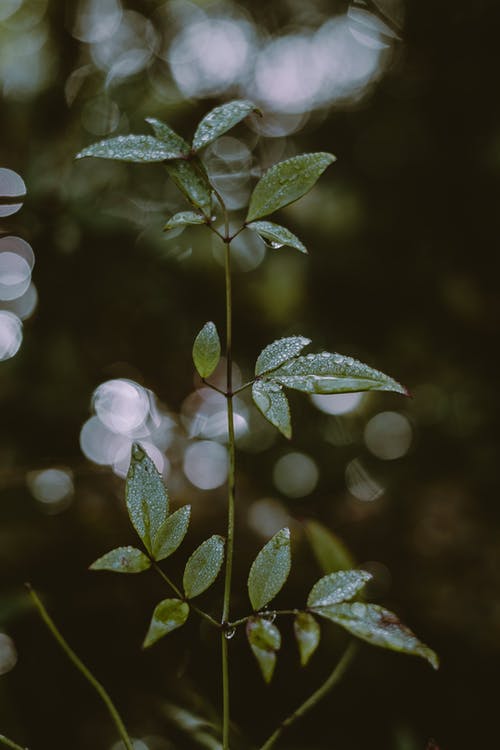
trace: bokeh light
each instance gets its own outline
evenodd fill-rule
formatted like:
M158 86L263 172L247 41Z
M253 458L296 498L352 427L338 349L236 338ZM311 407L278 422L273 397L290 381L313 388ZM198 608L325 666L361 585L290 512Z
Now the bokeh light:
M0 675L6 674L14 668L17 662L17 653L14 642L6 633L0 632Z
M0 310L0 362L14 357L17 353L21 345L23 336L22 329L22 324L18 316L11 312L6 310Z
M74 489L72 472L67 469L60 469L52 468L37 472L30 472L27 477L28 485L35 499L39 501L47 512L52 514L60 512L68 507L71 502L74 493Z
M321 411L327 414L334 415L343 415L358 410L364 399L364 394L360 393L347 393L343 394L311 394L310 398L313 404Z
M183 469L186 476L193 485L198 488L204 490L216 489L224 484L226 480L228 472L228 456L226 448L217 442L206 440L197 441L188 446L185 452L183 462Z
M378 458L385 460L391 460L399 458L405 455L410 448L412 440L412 427L406 416L396 412L383 412L372 417L365 427L364 436L365 443L370 452Z
M249 527L264 538L268 539L281 529L290 524L290 516L281 502L273 498L262 498L252 503L248 511L247 520Z
M19 203L7 204L2 205L2 197L11 198L24 198L26 191L26 186L21 176L12 170L0 166L0 218L12 215L19 211L22 206L22 199Z
M371 502L376 500L383 495L385 488L368 470L362 461L358 458L350 461L347 465L345 471L345 479L347 488L352 495L359 500L366 502Z
M317 465L314 460L305 454L297 452L291 452L281 457L276 463L273 470L273 480L276 487L281 493L291 498L302 498L312 493L316 487L319 477L319 471Z

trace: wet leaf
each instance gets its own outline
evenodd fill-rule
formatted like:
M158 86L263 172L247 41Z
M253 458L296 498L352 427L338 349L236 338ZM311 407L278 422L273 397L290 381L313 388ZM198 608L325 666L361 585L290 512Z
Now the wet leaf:
M189 615L189 605L179 599L165 599L158 604L154 610L151 622L143 644L143 648L147 648L151 646L164 636L183 625L186 621Z
M310 190L327 167L335 161L335 157L331 154L323 152L306 154L290 158L273 166L268 170L257 184L251 197L246 223L259 219L297 200Z
M189 160L176 160L165 164L169 176L179 189L191 203L202 211L208 219L211 214L211 198L212 190L205 170L200 160L196 157Z
M270 622L262 618L256 617L249 620L246 627L246 634L252 651L256 658L266 684L271 681L275 667L276 661L276 655L281 645L281 636L277 627Z
M294 623L294 632L299 649L301 665L306 666L319 644L321 634L320 627L312 614L305 612L301 612L296 617Z
M252 387L252 395L254 402L265 418L283 434L287 439L291 438L292 432L290 409L288 400L281 386L273 382L261 381L255 381Z
M235 100L216 107L201 120L196 130L193 141L193 149L196 151L206 146L228 131L240 122L252 112L260 113L260 110L252 102L245 100Z
M350 569L355 566L355 560L345 545L338 536L321 523L315 520L309 519L305 519L304 524L307 538L312 548L315 557L318 564L324 573L330 573L339 570Z
M206 224L206 217L200 214L193 212L187 211L177 213L171 217L163 227L163 231L167 231L181 226Z
M420 641L410 629L402 623L396 615L378 605L359 602L352 602L315 608L315 612L341 626L355 636L372 644L384 648L422 657L428 661L436 670L439 665L439 661L435 652Z
M188 560L185 569L183 579L183 584L186 597L190 599L199 595L211 586L216 579L221 569L224 558L224 542L223 538L217 535L213 535L196 549Z
M87 147L78 153L76 158L92 157L133 162L160 162L179 158L179 152L155 137L147 135L125 135L101 141Z
M283 528L273 536L269 542L259 552L251 567L248 579L248 588L250 600L254 610L258 611L268 604L280 591L287 579L290 571L291 565L290 532L288 528Z
M368 581L372 579L372 575L365 571L361 570L349 570L335 572L325 576L318 581L313 587L309 595L307 602L307 606L311 608L344 602L353 598L365 585Z
M153 556L156 561L160 561L165 559L175 552L182 542L187 532L190 519L191 505L185 505L168 517L159 529L154 541L153 548Z
M139 573L147 569L151 566L151 562L147 556L140 550L131 546L123 546L115 549L107 553L95 561L90 567L91 570L101 570L122 573Z
M164 144L179 155L187 156L190 152L190 145L168 125L155 118L146 118L146 122L152 126L155 136Z
M255 368L255 375L260 376L278 368L282 365L297 357L305 346L311 343L309 339L302 336L292 336L279 339L265 347L260 354L257 360Z
M167 492L160 475L153 462L138 444L134 444L132 448L131 461L126 481L126 502L130 518L133 525L149 552L151 552L157 534L167 517L169 504Z
M202 378L210 376L217 366L220 359L221 349L220 341L216 326L213 322L207 322L198 334L194 342L192 353L194 363L197 371Z
M277 224L267 221L254 221L247 225L247 228L254 230L265 240L270 244L273 249L279 249L284 246L288 246L296 249L303 253L307 254L307 250L303 243L288 229Z

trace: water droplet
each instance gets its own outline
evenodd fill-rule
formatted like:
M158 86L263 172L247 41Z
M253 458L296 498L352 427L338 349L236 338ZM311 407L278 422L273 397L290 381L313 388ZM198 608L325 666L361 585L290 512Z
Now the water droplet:
M261 618L272 624L275 621L276 617L276 612L272 611L268 611L266 610L260 613Z
M236 628L232 627L224 631L224 636L226 640L231 640L234 636L236 632Z
M277 241L271 241L270 244L271 248L274 249L279 249L283 247L284 245L285 244Z

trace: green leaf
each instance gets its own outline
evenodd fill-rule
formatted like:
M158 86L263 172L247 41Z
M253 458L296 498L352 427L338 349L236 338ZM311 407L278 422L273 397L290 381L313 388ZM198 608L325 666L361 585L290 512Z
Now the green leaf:
M321 633L319 625L313 616L309 613L305 612L301 612L296 617L294 621L294 632L299 649L301 665L306 666L319 644Z
M161 121L154 118L146 118L146 122L152 126L155 135L165 146L169 147L171 151L176 152L178 156L182 155L186 156L190 154L190 145L169 126Z
M205 170L200 160L196 157L189 160L182 160L180 159L164 164L171 179L190 202L204 213L207 218L211 215L211 198L212 190Z
M311 189L325 169L337 159L331 154L323 152L306 154L290 158L273 166L268 170L257 184L251 197L246 223L250 222L268 215L300 198Z
M143 648L148 648L165 635L182 626L186 621L189 615L189 605L179 599L165 599L158 604L155 608L150 625L143 644Z
M151 562L147 556L140 550L131 546L123 546L115 549L107 553L95 561L90 567L91 570L102 570L120 573L139 573L147 569L151 566Z
M211 586L216 579L221 569L224 558L224 539L220 536L214 535L202 543L193 553L188 560L185 569L183 579L184 590L187 598L191 599L202 593Z
M368 366L350 357L334 353L324 353L303 355L287 363L272 373L272 378L280 384L286 387L308 393L326 394L365 391L389 391L407 395L407 390L397 382L383 373Z
M260 113L260 110L252 102L245 100L234 100L215 108L202 119L197 128L193 140L193 149L197 151L211 143L228 131L240 122L252 112Z
M213 322L207 322L198 334L194 342L192 353L194 363L197 371L202 378L210 376L216 368L220 359L221 349L221 345L216 326Z
M317 562L324 573L330 573L339 570L350 569L354 567L356 563L353 557L345 545L337 535L336 535L320 522L310 519L305 519L304 525L307 538L312 549Z
M160 162L179 158L179 151L150 135L125 135L101 141L87 147L78 153L76 158L93 157L132 162Z
M348 601L356 595L372 577L371 573L361 570L349 570L335 572L325 576L318 581L313 587L309 595L307 602L307 606L311 608L330 605Z
M310 339L300 336L292 336L279 339L265 347L258 357L255 368L255 375L260 376L278 368L298 356L304 347L311 343Z
M257 232L264 240L268 240L273 249L279 249L284 246L288 246L296 249L303 253L307 254L307 250L303 243L288 229L277 224L267 221L257 221L247 224L247 228L251 229Z
M288 528L283 528L273 536L269 542L259 552L251 567L248 579L248 590L251 603L255 611L260 610L270 602L280 591L287 579L290 571L291 565L290 532Z
M182 542L187 532L190 519L191 505L185 505L169 516L167 518L159 529L153 544L153 556L156 561L160 561L165 559L175 552Z
M273 382L261 381L255 381L252 387L252 395L254 402L263 415L273 426L277 427L286 438L291 438L292 432L290 409L288 400L281 386Z
M206 224L206 217L195 212L187 211L177 213L171 217L163 227L163 231L167 231L181 226Z
M353 602L315 608L315 612L341 626L348 631L359 638L380 647L422 657L428 661L436 670L439 665L439 660L435 652L420 641L408 627L403 624L395 614L377 605L358 602Z
M279 631L275 625L265 619L256 617L258 618L250 618L247 623L246 630L248 641L260 667L263 677L267 684L271 681L275 667L276 661L276 655L281 645L281 636Z
M169 501L167 493L161 477L152 461L138 444L133 444L131 460L126 482L126 503L131 521L139 536L150 553L157 534L167 517Z

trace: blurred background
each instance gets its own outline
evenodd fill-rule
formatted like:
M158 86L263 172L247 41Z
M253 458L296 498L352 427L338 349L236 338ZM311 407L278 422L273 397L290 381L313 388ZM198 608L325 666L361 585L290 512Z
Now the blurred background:
M248 380L260 349L280 335L304 334L316 348L353 355L408 385L412 399L383 394L291 398L295 436L289 443L260 418L246 393L237 398L238 508L233 616L247 614L245 582L250 562L267 538L287 523L293 529L295 570L276 605L297 607L320 574L345 554L372 572L371 599L396 611L443 659L437 675L424 662L366 646L341 687L283 739L282 747L298 750L423 750L432 736L442 750L491 747L495 735L500 616L500 517L497 482L499 446L493 363L499 314L498 272L493 244L499 229L500 129L493 74L498 68L499 5L493 1L422 3L417 0L226 2L131 0L2 0L0 7L0 629L0 731L36 750L116 748L115 731L96 697L67 661L30 607L22 585L27 579L37 587L69 641L111 691L140 750L219 748L216 727L220 703L218 641L196 618L145 654L139 649L154 605L168 594L151 572L138 577L88 573L88 564L115 545L135 543L124 508L124 482L131 442L139 439L165 476L173 506L191 502L194 514L187 541L165 568L179 581L188 552L211 533L224 533L227 464L224 400L195 379L190 352L193 338L207 319L224 328L223 270L217 238L199 227L162 234L164 219L187 206L161 166L73 159L79 149L108 135L149 132L144 117L157 116L188 138L206 110L233 97L250 97L266 112L262 120L249 119L205 151L206 165L237 219L257 178L271 163L305 151L328 150L339 157L308 196L275 216L305 241L311 255L270 248L247 230L235 242L235 380ZM288 621L274 682L265 687L241 631L231 642L235 750L254 746L323 679L346 639L332 625L308 668L301 671ZM199 602L216 615L220 585Z

